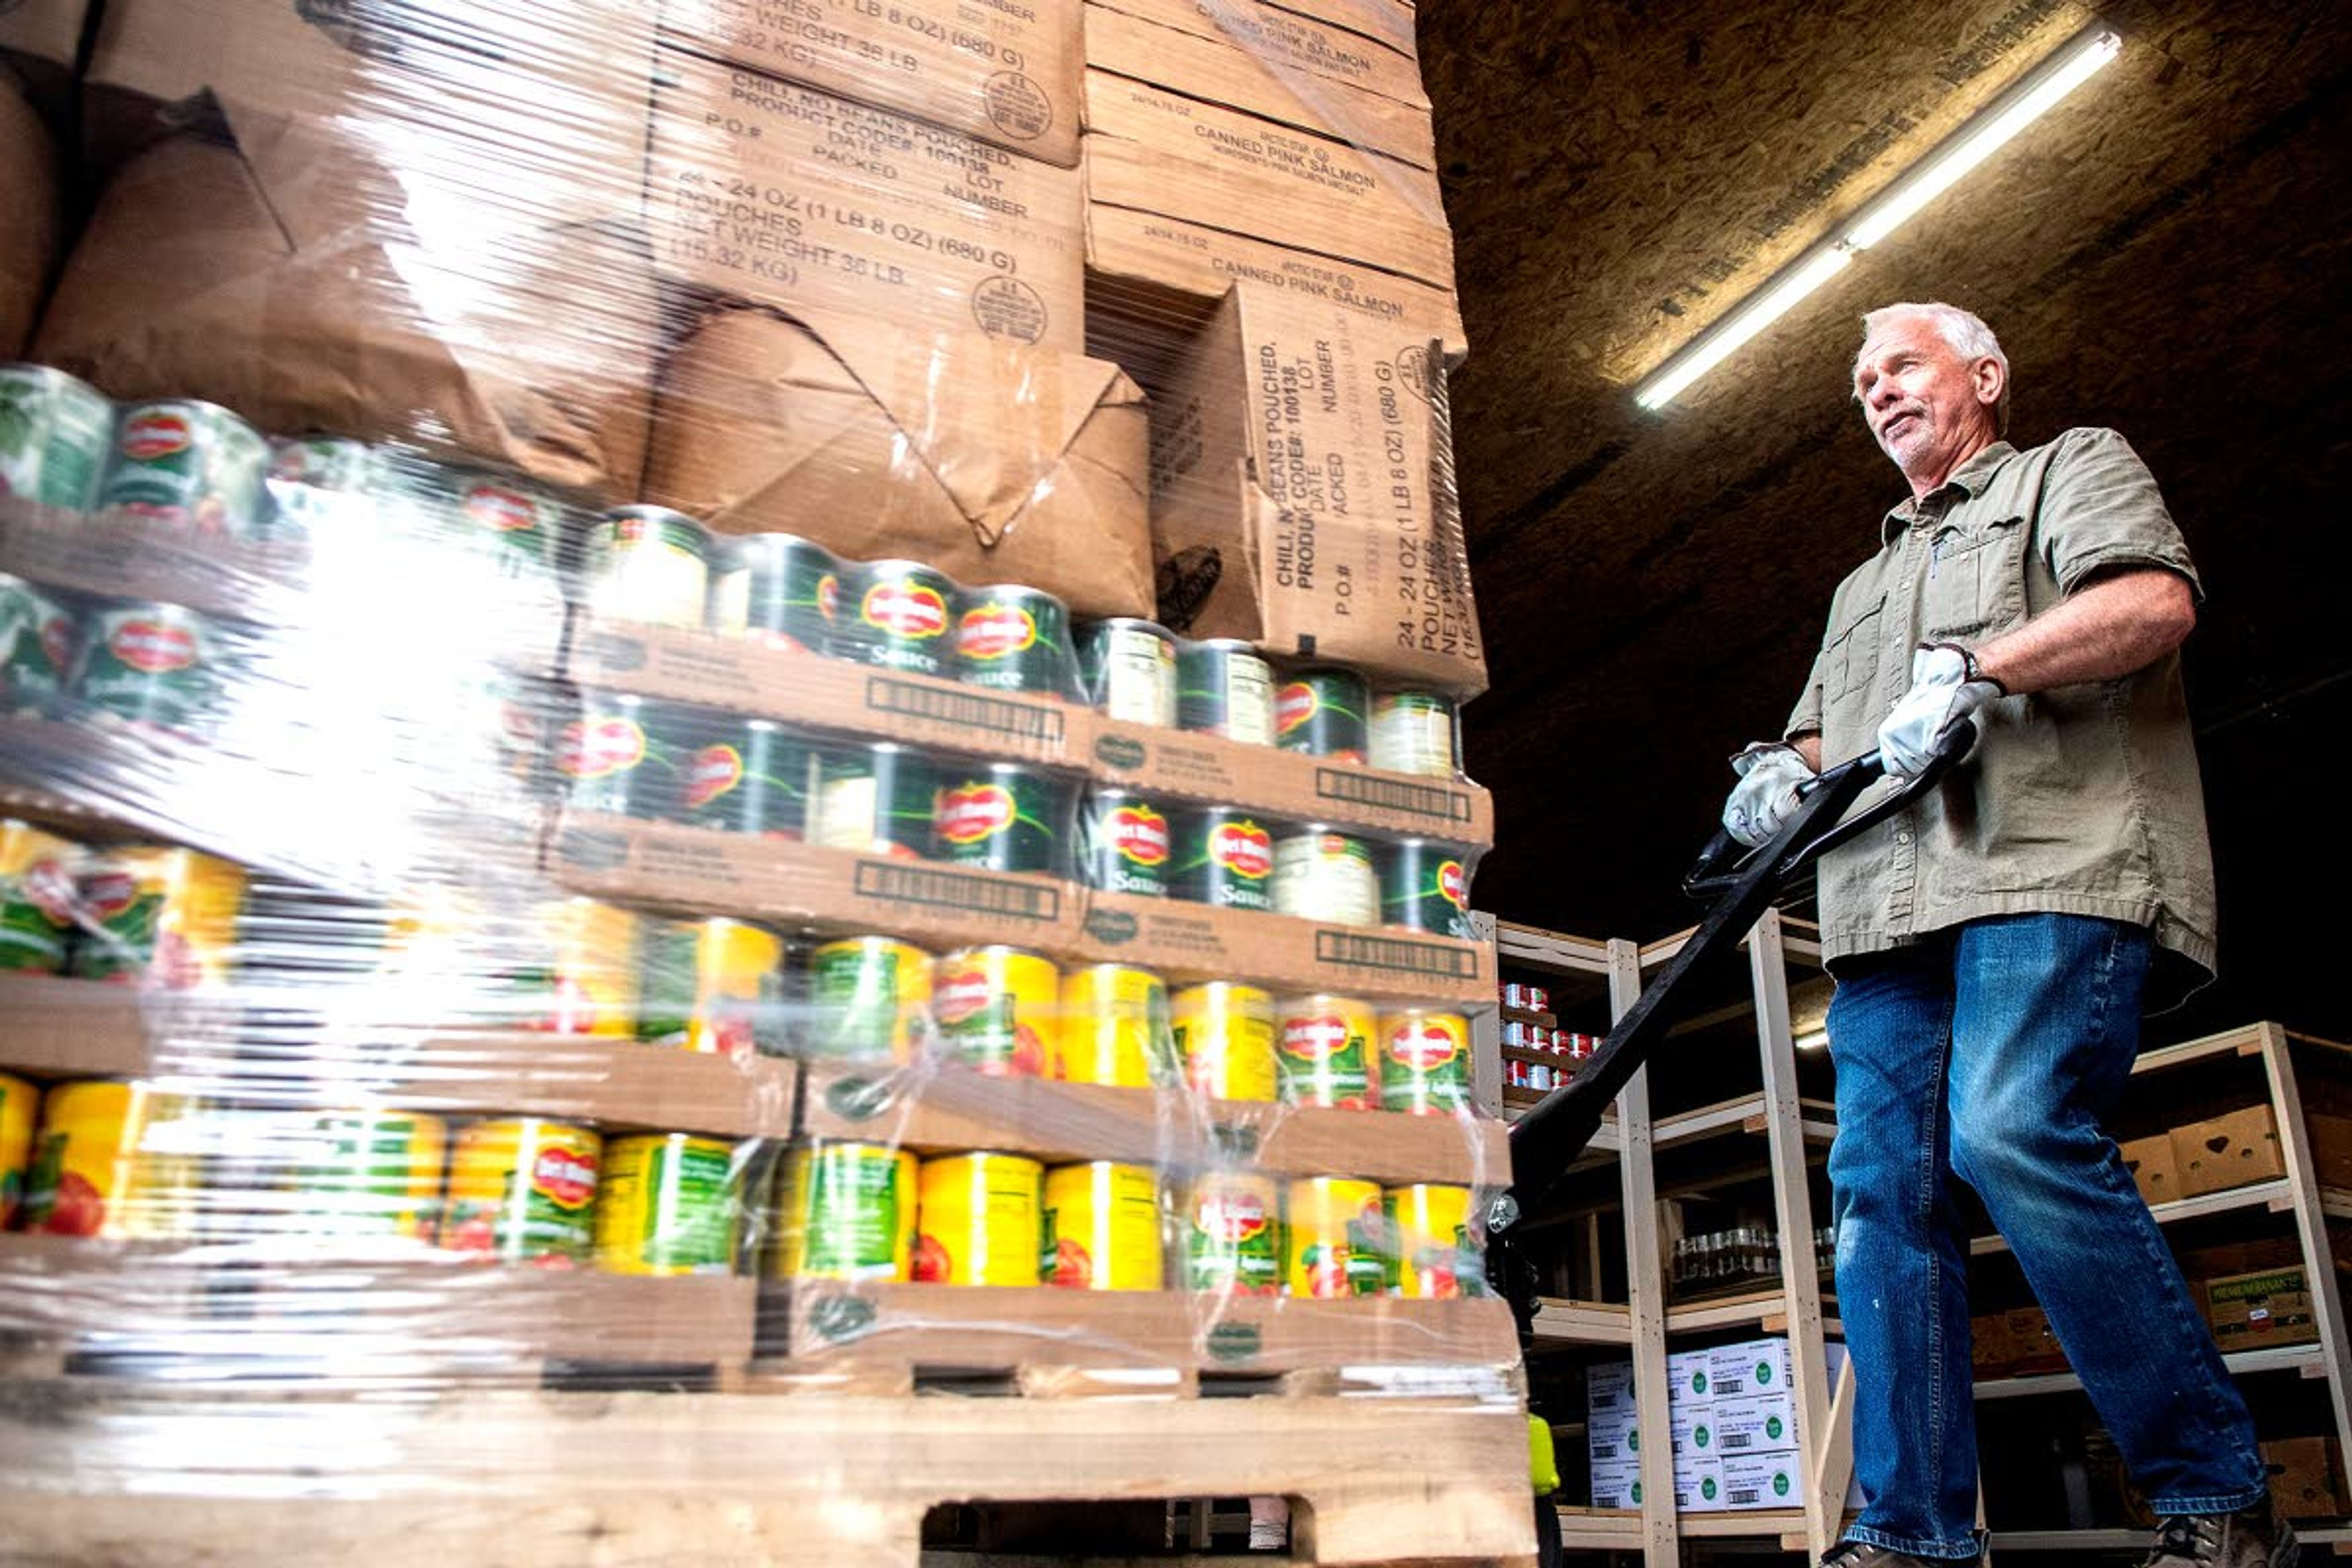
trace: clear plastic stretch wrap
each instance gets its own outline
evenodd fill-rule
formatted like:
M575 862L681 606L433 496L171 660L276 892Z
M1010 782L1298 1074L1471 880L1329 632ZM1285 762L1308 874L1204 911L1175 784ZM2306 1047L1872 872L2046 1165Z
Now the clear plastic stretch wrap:
M1312 1510L1317 1562L1526 1551L1520 1387L1509 1313L1486 1290L1481 1209L1508 1172L1467 1031L1496 986L1466 911L1493 804L1459 769L1455 712L1485 682L1452 489L1444 374L1462 348L1408 8L1393 0L31 0L1 15L0 489L0 1562L412 1561L651 1561L728 1542L727 1561L910 1562L926 1509L952 1500L1286 1496ZM1364 1466L1412 1470L1391 1510Z

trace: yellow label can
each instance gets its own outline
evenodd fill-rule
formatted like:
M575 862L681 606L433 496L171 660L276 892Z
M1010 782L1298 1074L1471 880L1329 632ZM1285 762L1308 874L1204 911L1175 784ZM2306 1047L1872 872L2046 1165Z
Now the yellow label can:
M1024 950L999 944L958 950L941 957L935 973L931 1013L950 1054L984 1074L1005 1077L1042 1077L1046 1073L1056 1037L1056 1016L1060 1005L1061 974L1050 961Z
M1387 1286L1387 1225L1381 1189L1375 1183L1346 1178L1317 1177L1294 1180L1287 1188L1286 1275L1289 1293L1297 1297L1336 1298L1382 1294Z
M600 1135L584 1127L533 1118L514 1118L473 1122L458 1132L451 1164L439 1245L450 1250L488 1255L507 1262L530 1261L545 1267L566 1267L590 1259L602 1148Z
M1450 1299L1487 1294L1482 1247L1473 1233L1471 1188L1448 1184L1423 1184L1388 1189L1383 1196L1391 1246L1388 1283L1392 1293L1413 1299Z
M1058 1167L1046 1173L1045 1184L1045 1220L1039 1273L1042 1283L1067 1288L1114 1290L1156 1290L1163 1288L1165 1268L1160 1187L1158 1173L1150 1167L1106 1161Z
M285 1134L280 1187L287 1199L288 1228L308 1234L431 1240L437 1228L448 1138L447 1123L436 1117L400 1110L374 1109L328 1111L306 1118Z
M1155 1082L1175 1082L1173 1041L1168 989L1160 977L1150 971L1114 963L1099 963L1066 971L1062 977L1061 1005L1054 1077L1066 1081L1127 1087L1149 1087Z
M636 1037L650 1043L744 1060L757 1054L785 1055L782 941L766 929L727 918L684 921L642 918L639 964L640 1002L635 1025Z
M179 1238L194 1235L204 1132L202 1102L188 1096L161 1092L139 1082L79 1081L52 1086L43 1099L40 1129L26 1181L21 1212L25 1229L52 1234L128 1238Z
M66 963L66 939L72 928L77 877L84 852L77 846L16 820L0 819L0 972L57 973Z
M1187 1083L1198 1093L1231 1100L1271 1101L1276 1098L1275 1009L1272 995L1260 988L1227 982L1210 982L1176 992L1171 1004L1173 1041L1184 1066Z
M1467 1109L1471 1101L1469 1028L1467 1019L1460 1015L1421 1009L1410 1009L1383 1015L1380 1020L1380 1063L1381 1104L1387 1110L1447 1116Z
M606 1144L596 1210L594 1258L600 1270L637 1275L727 1274L733 1269L739 1228L740 1166L732 1144L678 1132L616 1138Z
M0 1073L0 1230L14 1229L30 1162L40 1098L39 1093L28 1081Z
M983 1152L924 1160L920 1166L920 1221L914 1261L915 1279L955 1285L1034 1286L1040 1282L1040 1259L1043 1250L1043 1165L1032 1159Z
M524 1028L554 1033L626 1038L634 1033L641 996L637 971L640 918L628 910L577 897L542 901L528 910L520 934L516 1023Z
M778 1200L777 1245L769 1260L774 1277L906 1282L910 1277L917 1223L917 1160L911 1152L880 1144L843 1141L798 1145L788 1152Z
M1349 997L1318 994L1284 1000L1276 1011L1276 1043L1280 1094L1286 1103L1352 1110L1379 1108L1378 1013L1369 1003Z
M811 1057L848 1060L911 1060L923 1042L929 1025L935 957L925 951L887 936L867 935L830 942L815 947L808 955L809 1026L806 1047Z
M92 852L84 859L77 883L77 914L81 931L69 962L69 972L79 976L160 989L190 990L224 985L234 969L236 923L246 888L245 872L235 864L184 848L155 846L122 846Z

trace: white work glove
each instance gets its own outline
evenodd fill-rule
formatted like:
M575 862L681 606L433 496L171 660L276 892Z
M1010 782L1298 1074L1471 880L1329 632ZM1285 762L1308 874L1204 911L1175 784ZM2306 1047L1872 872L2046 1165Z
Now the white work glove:
M1793 747L1782 743L1755 742L1729 761L1741 780L1728 796L1722 818L1723 826L1734 839L1750 847L1758 847L1774 839L1798 807L1801 785L1815 776Z
M2008 693L1998 681L1987 677L1969 678L1972 660L1968 651L1952 643L1923 644L1913 655L1911 687L1878 729L1877 742L1886 775L1896 778L1913 778L1925 769L1940 734L1956 721L1968 721L1981 733L1979 709Z

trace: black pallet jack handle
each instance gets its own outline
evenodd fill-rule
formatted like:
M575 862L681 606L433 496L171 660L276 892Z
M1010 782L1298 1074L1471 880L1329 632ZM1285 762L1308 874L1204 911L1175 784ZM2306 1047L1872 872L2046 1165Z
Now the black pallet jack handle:
M1823 855L1910 807L1935 789L1973 747L1977 731L1965 719L1944 731L1924 771L1849 818L1844 814L1885 773L1876 750L1821 773L1805 785L1797 811L1772 843L1749 851L1718 830L1682 884L1686 894L1715 902L1700 926L1648 985L1566 1088L1548 1097L1511 1128L1509 1142L1514 1185L1493 1200L1487 1214L1489 1278L1511 1303L1524 1336L1530 1331L1536 1309L1536 1279L1514 1234L1523 1215L1536 1209L1598 1133L1604 1111L1649 1058L1674 1018L1669 1000L1683 982L1735 956L1741 942L1787 881Z

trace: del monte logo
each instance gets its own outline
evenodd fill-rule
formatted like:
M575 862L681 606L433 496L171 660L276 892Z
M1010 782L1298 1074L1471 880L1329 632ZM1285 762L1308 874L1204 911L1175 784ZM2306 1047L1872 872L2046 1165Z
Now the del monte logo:
M1171 848L1168 818L1149 805L1118 806L1111 817L1111 840L1121 858L1140 866L1156 867L1166 863Z
M702 748L692 755L684 802L689 810L698 810L738 786L746 773L740 752L730 744L719 743Z
M1211 859L1238 877L1253 880L1263 879L1271 874L1273 863L1272 839L1266 829L1250 822L1219 824L1212 832L1208 849Z
M142 462L158 460L186 449L193 443L190 424L184 416L168 411L142 412L125 422L120 439L120 447L125 458Z
M1200 1231L1223 1244L1240 1244L1253 1239L1267 1230L1268 1221L1264 1199L1251 1192L1204 1194L1196 1208L1196 1226Z
M195 637L188 629L152 619L137 618L123 622L110 636L107 646L114 658L125 666L145 674L162 674L189 668L196 662Z
M136 881L129 874L116 872L105 872L82 879L79 885L79 900L90 917L99 921L110 920L130 907L137 894Z
M1442 899L1457 909L1466 909L1466 873L1461 861L1449 859L1442 863L1437 869L1437 888Z
M1350 1038L1347 1021L1342 1017L1328 1016L1289 1019L1283 1024L1279 1047L1284 1055L1309 1061L1328 1060L1346 1048Z
M1281 734L1289 734L1309 721L1318 710L1319 705L1315 689L1305 681L1293 681L1282 686L1277 695L1276 711L1276 731Z
M970 784L940 793L936 805L935 826L940 837L951 844L961 846L974 844L1008 829L1017 818L1017 804L1010 791L1000 785Z
M935 1015L941 1023L959 1023L976 1016L990 1005L994 996L987 975L982 970L968 968L955 971L942 978L937 988L933 1005Z
M860 618L867 624L898 637L933 637L942 635L947 626L947 605L941 594L927 585L893 581L878 583L867 589L860 604Z
M1428 1073L1449 1063L1459 1054L1460 1045L1451 1031L1439 1024L1407 1024L1392 1032L1388 1042L1388 1055L1394 1060L1420 1073Z
M533 1165L532 1185L560 1206L570 1209L584 1207L593 1196L597 1177L595 1160L569 1149L546 1149L540 1152Z
M1038 640L1034 617L1018 606L992 601L965 613L957 630L959 656L971 660L992 660L1029 649Z
M489 484L477 484L467 490L461 505L469 521L498 532L517 532L533 528L537 521L536 512L530 498L516 490Z
M638 764L646 755L645 731L635 723L623 718L599 721L576 721L567 725L561 739L557 768L567 777L583 780L601 779Z

